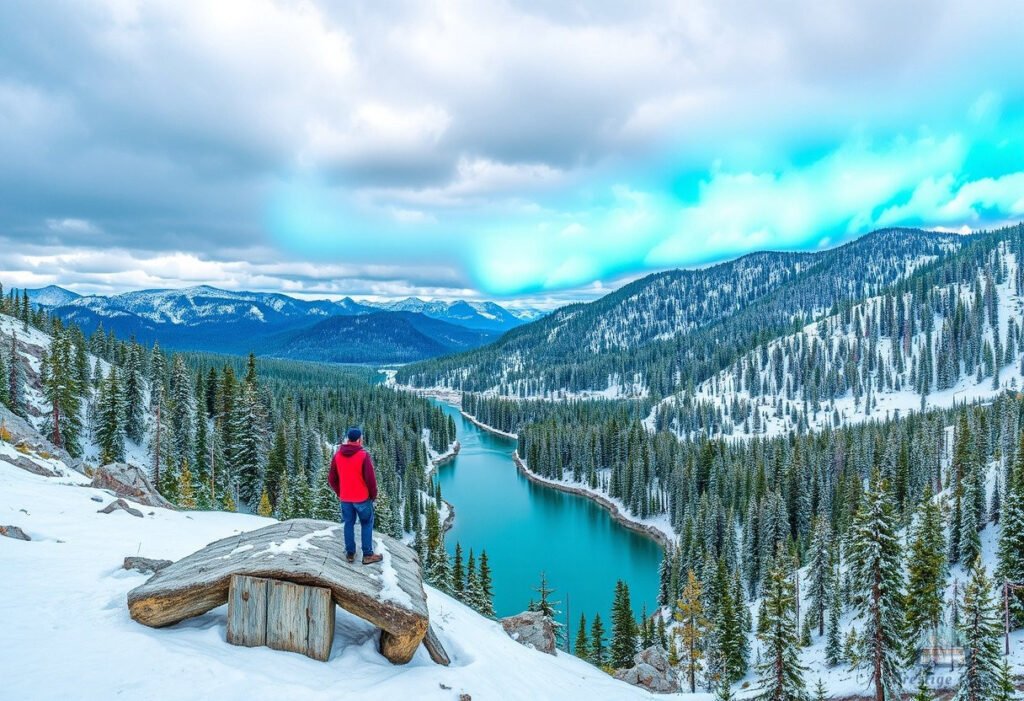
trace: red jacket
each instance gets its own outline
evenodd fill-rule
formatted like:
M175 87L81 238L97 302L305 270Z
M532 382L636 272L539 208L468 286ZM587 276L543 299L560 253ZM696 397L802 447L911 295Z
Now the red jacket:
M361 502L368 499L375 500L378 493L374 467L371 456L359 444L347 443L340 446L332 460L331 468L328 472L328 483L341 502Z

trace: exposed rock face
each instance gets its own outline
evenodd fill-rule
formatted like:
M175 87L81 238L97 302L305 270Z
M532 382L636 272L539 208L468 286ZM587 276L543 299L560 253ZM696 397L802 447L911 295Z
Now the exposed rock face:
M556 642L554 628L551 620L539 612L528 611L517 615L501 619L500 622L505 631L515 640L525 646L550 654L555 654Z
M123 510L132 515L143 519L143 514L138 510L130 506L122 499L118 499L99 511L97 513L109 514L117 510Z
M0 536L2 536L25 541L30 541L31 539L21 528L11 525L6 526L0 526Z
M79 472L83 471L82 460L72 457L64 450L55 446L38 432L29 422L10 411L7 407L0 405L0 422L3 426L9 442L15 445L21 445L34 454L45 454L50 455L59 460L69 467ZM31 468L24 462L7 461L23 468L41 474L43 472L36 472L36 468L42 469L48 472L53 472L44 467L41 467L33 462Z
M409 661L428 633L429 618L419 561L414 550L384 534L374 533L375 550L385 556L383 562L369 566L345 562L341 527L336 523L306 519L294 519L219 540L159 571L144 584L128 593L128 605L133 619L148 626L163 627L206 612L227 602L231 575L246 575L330 589L335 604L381 628L380 652L392 662L403 664ZM435 659L441 656L440 642L435 637L427 647Z
M160 495L147 476L140 468L122 463L111 463L97 469L94 474L91 486L95 488L111 490L116 496L129 498L136 502L144 505L174 509L175 507Z
M670 667L666 651L660 646L656 645L645 649L637 654L634 658L634 667L626 669L617 670L614 675L615 678L645 689L654 693L673 693L679 690L678 680L675 673Z
M0 455L0 460L8 463L32 473L38 475L46 477L57 477L57 473L44 466L39 464L25 455L20 455L13 457L6 455Z
M124 558L123 568L126 570L132 570L147 574L151 574L159 571L172 564L170 560L144 558L146 557L129 556Z

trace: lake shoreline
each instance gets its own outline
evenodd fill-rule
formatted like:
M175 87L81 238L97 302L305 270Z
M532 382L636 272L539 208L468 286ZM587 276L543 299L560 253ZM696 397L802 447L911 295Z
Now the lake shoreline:
M649 538L658 544L665 551L669 551L675 538L656 526L636 520L627 514L609 498L581 486L577 486L545 478L532 471L519 456L517 452L513 450L512 459L520 473L532 482L560 491L569 493L589 499L608 512L614 521L626 528ZM517 439L518 435L509 433L483 423L457 406L451 404L460 411L461 415L482 430L504 438Z

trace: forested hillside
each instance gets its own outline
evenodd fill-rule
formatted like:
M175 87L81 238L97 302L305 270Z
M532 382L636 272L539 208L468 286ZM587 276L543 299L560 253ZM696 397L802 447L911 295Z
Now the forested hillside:
M412 365L399 371L398 382L424 387L437 386L518 397L540 397L560 391L604 391L613 396L654 394L662 397L689 383L702 381L760 343L796 329L833 306L876 294L918 269L945 257L978 238L910 229L879 230L838 248L814 253L758 253L703 269L669 271L648 276L592 303L567 306L542 319L509 332L492 345L462 354Z
M453 422L427 401L371 383L370 371L307 363L181 353L169 355L156 345L149 347L116 338L112 332L84 336L79 328L30 305L20 292L0 293L0 401L18 415L26 417L56 445L94 465L126 460L149 469L165 497L185 508L233 510L239 508L285 517L309 515L336 520L337 501L326 485L326 471L331 449L348 426L361 425L377 466L381 497L378 507L378 528L394 535L420 531L430 501L420 495L433 493L426 477L429 447L439 453L448 450L455 438Z

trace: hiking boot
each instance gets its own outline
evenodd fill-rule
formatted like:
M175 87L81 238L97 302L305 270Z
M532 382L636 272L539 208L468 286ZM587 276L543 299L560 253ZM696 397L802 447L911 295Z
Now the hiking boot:
M346 559L348 563L354 563L355 557L355 553L347 553L346 555Z
M365 555L362 559L362 564L365 565L376 563L382 561L383 557L381 554L372 554L370 555Z

